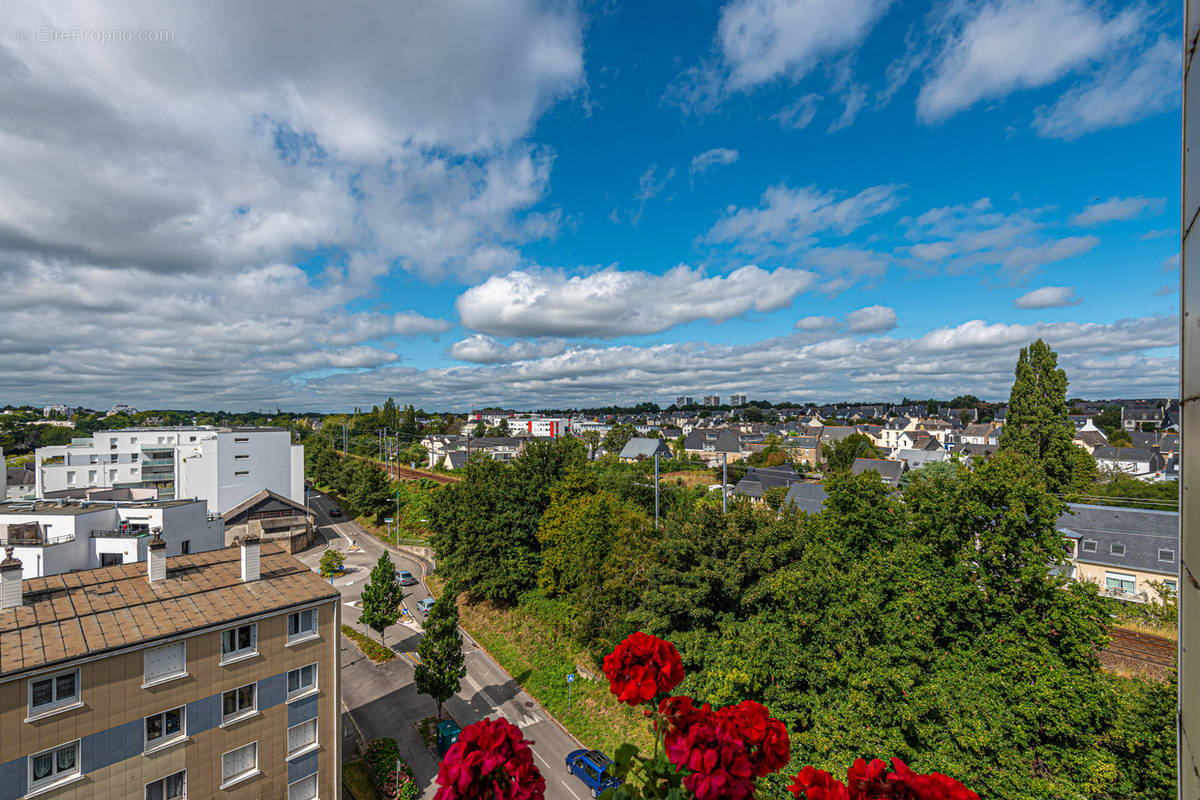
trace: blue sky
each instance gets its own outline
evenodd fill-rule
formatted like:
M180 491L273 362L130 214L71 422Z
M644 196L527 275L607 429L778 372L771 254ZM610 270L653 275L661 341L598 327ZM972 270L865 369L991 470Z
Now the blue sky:
M412 11L381 2L313 9L285 33L276 29L269 3L248 17L236 3L215 2L207 15L149 4L40 3L3 35L0 130L0 266L15 288L0 299L0 401L240 408L346 408L392 397L429 408L574 406L738 392L773 400L898 399L903 395L1005 397L1018 349L1040 335L1059 351L1076 395L1103 397L1175 394L1177 368L1180 13L1176 4L1019 0L917 3L876 0L729 0L723 3L488 3L457 0ZM134 42L58 41L42 32L68 26L135 31ZM170 32L151 44L135 41L143 30Z

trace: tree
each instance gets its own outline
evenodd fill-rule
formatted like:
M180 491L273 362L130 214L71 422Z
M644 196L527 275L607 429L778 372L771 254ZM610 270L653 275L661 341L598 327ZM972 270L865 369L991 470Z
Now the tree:
M606 434L603 440L604 449L609 453L619 453L631 439L638 435L634 425L626 423L622 423L615 426Z
M477 438L482 438L485 436L487 428L483 420L479 420L476 424L471 435Z
M443 703L457 692L466 673L465 661L462 649L462 639L458 629L459 618L456 593L452 584L448 584L440 597L434 604L425 622L423 634L417 649L420 662L415 668L414 682L418 691L433 698L437 704L439 721Z
M782 486L777 486L766 489L763 494L763 500L769 509L776 511L781 508L788 491L788 487Z
M839 442L833 443L825 448L825 456L830 471L848 472L857 458L882 458L883 454L866 434L854 433Z
M582 433L580 438L588 447L588 457L590 461L595 456L595 452L600 443L600 435L599 431L593 430L587 430Z
M1112 443L1115 434L1119 432L1123 433L1121 407L1114 405L1110 405L1105 407L1102 411L1093 418L1094 425L1101 430Z
M973 395L961 395L956 397L948 404L951 409L968 409L975 408L980 402L979 398Z
M353 463L352 481L347 498L361 514L374 514L377 518L389 509L392 496L390 481L384 472L374 462L361 459L347 459Z
M319 573L322 577L329 578L335 573L339 571L344 563L345 559L344 554L337 550L330 548L323 553L319 563Z
M405 408L397 429L401 434L411 437L415 436L418 432L418 427L415 409L410 403Z
M1000 441L999 450L1022 453L1038 464L1044 473L1051 492L1060 493L1082 490L1093 481L1095 472L1094 462L1088 454L1072 442L1074 429L1069 419L1066 401L1067 377L1065 371L1057 367L1057 354L1040 339L1021 350L1015 371L1015 380L1011 391L1007 418Z
M396 569L386 549L371 572L369 580L362 593L360 623L377 631L380 635L380 641L383 642L386 628L395 624L399 617L400 605L403 595L396 576Z

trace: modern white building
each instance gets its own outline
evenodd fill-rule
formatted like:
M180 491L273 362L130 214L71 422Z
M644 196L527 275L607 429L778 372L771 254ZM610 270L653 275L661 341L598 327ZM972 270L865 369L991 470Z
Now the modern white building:
M61 499L0 503L0 546L14 546L14 555L22 563L22 577L26 579L86 569L145 561L151 531L160 530L170 556L215 550L225 546L223 520L210 514L204 500L177 500L142 502L120 502Z
M73 439L70 445L37 448L34 463L36 495L40 498L94 494L93 490L129 489L136 496L152 489L158 499L189 498L205 499L213 510L220 514L267 488L296 502L304 502L303 467L303 445L292 445L290 432L283 428L202 426L130 428L98 432L92 436Z

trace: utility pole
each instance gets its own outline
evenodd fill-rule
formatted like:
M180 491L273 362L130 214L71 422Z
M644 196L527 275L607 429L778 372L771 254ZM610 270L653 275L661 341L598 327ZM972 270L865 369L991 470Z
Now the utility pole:
M655 491L655 527L656 533L659 529L659 456L658 452L655 452L654 460L655 476L655 483L654 487Z
M723 514L727 512L727 454L723 452L722 455L723 462L722 469L722 508Z

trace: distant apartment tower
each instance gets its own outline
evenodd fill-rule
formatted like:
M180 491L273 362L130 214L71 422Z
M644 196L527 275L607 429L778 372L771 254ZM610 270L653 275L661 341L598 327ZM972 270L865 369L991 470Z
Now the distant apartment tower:
M180 799L185 798L286 798L293 800L337 797L340 789L340 606L338 590L274 546L247 539L241 547L167 559L163 541L152 542L147 562L21 581L21 563L9 556L0 566L0 748L0 797Z
M720 406L720 395L708 395L703 397L703 405L708 406Z
M743 394L731 394L729 397L729 404L732 406L743 406L747 404L747 396Z
M35 452L35 493L40 498L64 494L93 495L92 489L132 490L131 496L143 500L147 489L160 499L195 498L206 500L212 512L223 513L266 488L297 502L304 502L303 465L303 445L292 445L290 432L280 427L136 427L98 432L92 436L73 439L70 445L38 448Z
M678 396L675 400L675 406L680 407L695 405L695 401L693 397L687 396Z

